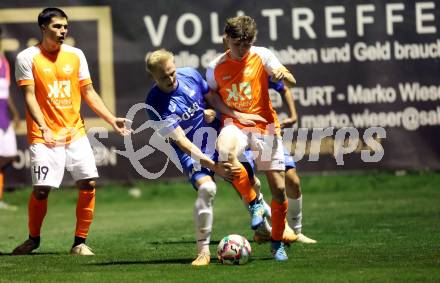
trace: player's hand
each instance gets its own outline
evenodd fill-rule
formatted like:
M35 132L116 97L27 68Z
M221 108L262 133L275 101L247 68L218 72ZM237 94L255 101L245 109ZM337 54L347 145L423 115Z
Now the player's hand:
M216 116L216 111L212 109L205 109L204 112L204 119L205 123L209 124L213 122L215 120Z
M52 147L56 145L57 143L54 137L52 132L49 128L45 127L41 127L39 128L42 134L43 140L44 138L45 145Z
M284 79L285 77L285 72L281 69L274 69L272 72L271 81L274 82L278 82Z
M267 120L261 116L257 114L245 113L238 113L237 116L238 121L242 124L246 126L255 126L256 124L256 122L260 122L267 123Z
M20 118L18 116L14 116L13 119L13 128L16 132L20 127Z
M226 162L219 162L221 163L216 163L214 169L215 172L226 180L230 182L231 182L240 174L241 170L241 168L237 166L234 166L230 163Z
M283 128L292 127L297 121L297 117L296 115L292 115L292 116L283 120L280 125L282 129Z
M126 136L131 134L133 130L131 128L132 121L128 119L117 117L112 124L113 127L118 134L122 136Z

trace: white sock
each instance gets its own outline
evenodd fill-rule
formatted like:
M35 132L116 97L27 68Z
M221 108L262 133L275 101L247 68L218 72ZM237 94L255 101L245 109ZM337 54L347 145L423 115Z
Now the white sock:
M297 199L288 198L288 203L289 203L287 215L287 218L289 226L294 230L295 234L297 234L301 233L302 223L302 196Z
M199 254L203 252L209 252L210 235L211 235L213 219L213 202L216 192L216 185L213 181L209 181L200 185L198 189L198 196L195 203L194 212L194 218L196 231L197 249Z

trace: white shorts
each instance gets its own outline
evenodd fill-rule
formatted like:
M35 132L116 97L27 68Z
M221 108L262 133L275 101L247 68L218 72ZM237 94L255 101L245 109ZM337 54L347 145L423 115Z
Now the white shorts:
M17 155L17 146L15 133L13 128L11 124L5 131L1 129L0 130L0 156L3 157L13 157Z
M247 132L243 131L234 125L226 125L220 132L219 136L227 136L226 140L236 139L238 146L238 156L243 156L243 152L249 148L252 150L257 170L262 171L276 170L285 171L285 162L282 139L278 136L274 135L263 135L263 134Z
M96 166L93 152L89 142L88 138L85 136L69 144L52 147L49 147L41 143L32 144L30 147L31 165L31 172L33 185L38 186L47 186L55 188L59 187L63 179L65 167L69 171L72 177L75 181L99 177Z

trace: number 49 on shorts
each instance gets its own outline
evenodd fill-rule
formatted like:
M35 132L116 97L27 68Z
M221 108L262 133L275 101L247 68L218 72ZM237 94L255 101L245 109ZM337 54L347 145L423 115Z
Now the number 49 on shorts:
M38 180L46 180L47 175L49 171L49 168L46 166L33 166L33 171L36 176Z

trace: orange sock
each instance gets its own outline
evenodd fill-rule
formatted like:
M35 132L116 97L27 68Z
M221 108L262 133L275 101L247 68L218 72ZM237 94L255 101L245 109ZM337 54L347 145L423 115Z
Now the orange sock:
M47 198L43 200L40 200L36 199L33 193L31 193L31 197L29 201L28 208L28 215L29 219L28 221L29 235L32 237L39 237L43 221L45 216L47 212Z
M234 179L232 183L235 189L237 190L247 203L251 202L252 201L257 197L256 193L251 184L249 179L248 174L244 166L240 163L241 168L241 172L238 178Z
M93 220L95 201L95 189L91 190L79 190L79 194L77 203L76 214L77 220L75 236L83 238L87 238L89 228Z
M2 200L3 194L4 180L4 176L3 171L0 170L0 201Z
M288 201L286 200L282 203L281 204L274 200L273 199L271 203L272 217L272 239L277 241L281 241L283 238L283 234L285 227L286 217L288 206Z

